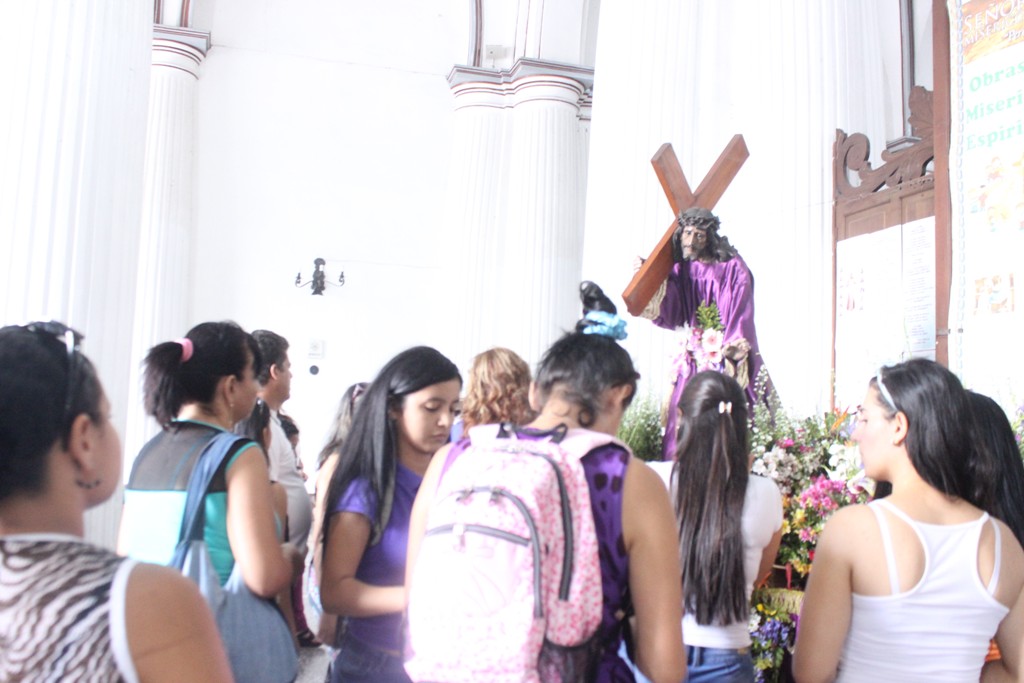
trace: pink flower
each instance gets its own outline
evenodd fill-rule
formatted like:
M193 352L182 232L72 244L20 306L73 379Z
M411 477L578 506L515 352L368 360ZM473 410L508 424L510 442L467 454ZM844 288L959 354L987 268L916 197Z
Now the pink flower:
M703 350L709 354L717 353L720 356L723 344L723 335L720 330L708 329L703 332L701 343Z

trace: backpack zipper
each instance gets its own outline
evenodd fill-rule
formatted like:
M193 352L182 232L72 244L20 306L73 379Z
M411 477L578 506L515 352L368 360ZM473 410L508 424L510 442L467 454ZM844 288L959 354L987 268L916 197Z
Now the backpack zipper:
M530 532L529 539L495 528L481 525L456 523L442 525L428 530L425 535L429 536L446 532L450 532L458 525L465 529L515 542L523 545L530 544L534 561L533 573L534 577L534 616L540 619L543 615L543 604L541 588L542 579L541 552L535 520L524 502L518 497L502 488L481 486L451 492L448 497L455 495L462 497L477 493L485 493L502 496L510 500L518 509L526 522Z
M561 582L559 589L559 599L564 601L569 599L572 575L574 571L573 559L574 537L572 522L572 512L568 497L567 489L562 473L557 464L547 453L529 448L526 444L543 442L532 442L523 440L501 445L496 449L511 453L524 453L540 457L550 464L555 474L559 489L562 512L562 517L564 544Z

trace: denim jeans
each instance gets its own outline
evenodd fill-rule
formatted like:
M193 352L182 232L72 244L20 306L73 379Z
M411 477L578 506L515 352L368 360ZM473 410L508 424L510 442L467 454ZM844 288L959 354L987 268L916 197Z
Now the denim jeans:
M338 652L331 666L330 683L411 683L405 671L402 657L376 649L345 634L340 640Z
M687 676L683 683L752 683L754 676L753 662L748 647L743 650L706 648L686 646L687 660ZM624 644L619 653L629 664L638 683L651 683L627 657Z
M687 683L751 683L754 679L754 669L749 647L741 650L731 649L722 649L687 646Z

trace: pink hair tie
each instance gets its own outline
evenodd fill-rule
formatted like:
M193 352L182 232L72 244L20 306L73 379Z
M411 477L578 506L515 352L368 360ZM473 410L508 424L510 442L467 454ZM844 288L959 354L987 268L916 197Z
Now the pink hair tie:
M193 341L186 337L183 337L175 340L175 342L182 346L182 350L181 363L185 363L192 357L194 350Z

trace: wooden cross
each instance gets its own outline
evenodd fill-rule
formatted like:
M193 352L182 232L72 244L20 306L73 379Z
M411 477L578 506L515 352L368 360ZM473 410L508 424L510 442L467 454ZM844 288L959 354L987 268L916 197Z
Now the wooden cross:
M651 162L675 215L673 221L657 245L622 294L630 314L638 317L667 277L673 265L672 240L680 213L692 207L712 209L736 175L749 154L742 135L737 133L730 141L696 191L691 190L672 147L670 143L663 144L653 157Z

